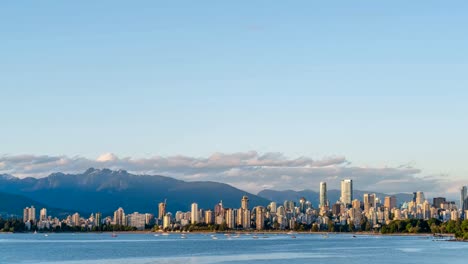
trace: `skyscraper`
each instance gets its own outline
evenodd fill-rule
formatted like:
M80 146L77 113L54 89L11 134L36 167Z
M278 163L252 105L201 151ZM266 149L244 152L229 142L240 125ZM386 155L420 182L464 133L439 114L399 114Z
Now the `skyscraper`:
M320 207L323 207L328 205L327 196L327 187L326 182L320 182L320 195L319 199Z
M366 212L371 208L375 207L376 194L369 194L365 193L363 197L364 205L364 209Z
M416 204L418 205L422 205L424 203L425 199L424 193L420 191L419 191L417 192L416 193Z
M40 221L45 221L47 218L47 210L46 208L42 208L40 211Z
M241 208L244 210L248 210L249 206L249 200L247 196L243 196L241 202Z
M340 201L346 205L350 205L352 203L353 197L353 183L351 179L346 179L341 181L341 196Z
M271 202L269 205L270 212L275 213L277 212L277 203L275 202Z
M264 208L261 206L257 206L256 209L256 230L263 230L264 228L265 215L264 214Z
M208 210L206 211L205 212L205 219L204 219L206 224L212 224L213 222L213 211L209 210Z
M166 201L164 202L159 203L158 210L158 219L162 221L166 213Z
M123 209L124 208L118 208L114 213L114 217L113 221L115 225L126 225L126 218L125 213Z
M462 186L460 196L460 208L463 210L461 211L468 210L468 205L466 204L467 194L467 186Z
M191 208L191 224L195 224L199 222L199 217L198 204L196 203L192 203Z
M95 225L99 227L100 227L102 223L102 213L98 212L97 212L95 216Z
M301 197L299 201L299 209L301 213L305 213L306 207L306 201L307 201L305 197Z
M79 226L80 224L80 217L79 213L76 213L72 215L72 220L73 226Z
M386 196L384 202L384 207L390 210L394 208L396 208L396 197L394 196Z

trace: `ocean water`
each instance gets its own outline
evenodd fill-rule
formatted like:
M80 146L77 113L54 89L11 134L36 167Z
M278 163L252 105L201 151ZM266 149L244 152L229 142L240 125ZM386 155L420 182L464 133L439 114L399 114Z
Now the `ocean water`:
M359 236L355 238L348 234L330 234L327 239L317 234L297 234L295 239L288 235L259 235L257 239L250 235L242 235L230 238L222 234L216 234L217 239L213 239L211 234L187 234L184 240L180 234L172 234L168 236L156 236L152 234L119 234L117 238L108 233L102 234L42 234L0 234L0 263L54 263L77 264L100 263L126 264L179 263L207 264L216 263L284 263L290 264L301 263L324 263L331 264L338 263L343 264L364 263L435 263L468 264L468 243L440 241L434 241L427 237L373 236Z

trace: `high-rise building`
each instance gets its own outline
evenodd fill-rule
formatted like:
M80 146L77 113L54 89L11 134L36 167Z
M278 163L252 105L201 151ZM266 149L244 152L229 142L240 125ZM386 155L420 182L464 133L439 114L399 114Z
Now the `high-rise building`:
M416 204L418 205L422 205L424 203L425 199L424 193L420 191L419 191L417 192L416 193Z
M249 208L249 200L247 196L243 196L241 202L241 208L244 210L248 210Z
M256 209L256 229L259 230L263 230L264 228L265 216L264 212L264 208L261 206L257 206Z
M275 202L271 202L269 205L269 209L271 213L276 213L277 211L277 203Z
M47 220L47 210L46 208L42 208L40 211L40 221L44 221Z
M306 207L306 203L307 201L305 197L301 197L299 201L299 209L301 213L305 213Z
M212 224L213 222L214 217L213 215L213 211L209 210L208 210L206 211L205 212L205 219L204 219L206 224Z
M370 208L374 208L375 206L376 195L374 194L369 194L365 193L363 198L364 204L364 209L366 212L369 211Z
M340 201L346 205L350 205L352 203L353 197L353 183L351 179L346 179L341 181L341 196Z
M333 204L332 209L332 214L336 216L340 215L341 211L341 204L339 203L335 203L337 204Z
M354 199L352 202L352 208L357 209L361 209L361 201L357 200L359 199Z
M250 221L251 223L251 214L250 210L243 210L242 225L243 228L245 229L249 229L251 226Z
M226 224L228 228L233 229L235 228L235 210L230 208L228 208L225 210L226 214L225 218L226 220Z
M167 229L171 227L171 214L170 213L166 214L163 218L163 229Z
M466 203L467 197L467 186L462 186L460 194L460 209L463 211L468 210L468 204Z
M125 226L126 224L126 218L124 210L120 207L114 212L114 216L113 223L116 225L121 225Z
M224 209L222 201L219 202L219 203L215 205L214 211L215 217L222 216L224 219Z
M76 213L72 215L72 222L73 226L80 226L80 214L78 213Z
M199 222L199 217L198 204L196 203L192 203L191 208L191 224L195 224Z
M29 214L30 209L31 208L27 207L23 209L23 222L29 222L30 220L30 212Z
M441 208L441 204L445 203L446 202L446 198L442 197L437 197L433 198L433 206L436 208Z
M427 220L431 218L431 210L430 210L431 208L430 203L426 200L425 200L422 205L422 209L423 219Z
M320 187L319 206L320 207L328 206L327 193L327 186L326 182L320 182Z
M164 202L159 203L158 208L158 220L161 220L162 221L166 213L166 201Z
M34 206L31 206L29 210L29 220L30 220L35 223L36 221L36 211Z
M135 212L132 214L127 215L127 225L133 227L137 228L139 230L144 230L145 228L146 220L146 216L145 214L141 214L137 212Z
M99 227L100 227L102 223L102 213L98 212L97 212L95 216L95 225Z
M34 206L30 206L32 207L28 207L24 208L23 213L23 221L26 222L32 221L34 224L36 221L36 215Z
M384 202L384 207L390 210L394 208L396 208L396 197L394 196L386 196Z

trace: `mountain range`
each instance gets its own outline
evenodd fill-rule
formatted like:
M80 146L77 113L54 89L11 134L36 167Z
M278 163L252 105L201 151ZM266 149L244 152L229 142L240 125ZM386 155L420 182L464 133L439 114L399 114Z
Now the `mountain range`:
M286 200L298 201L301 197L305 197L314 206L319 205L319 194L311 190L296 191L290 190L283 191L269 190L264 190L255 195L223 183L202 181L187 182L168 177L156 175L135 175L123 170L96 169L91 168L82 173L76 174L53 173L44 178L17 178L10 175L0 175L0 215L16 214L21 216L24 207L34 205L38 211L43 207L47 208L50 215L61 216L78 212L84 216L93 212L101 212L105 215L111 215L117 208L122 207L128 213L136 212L157 214L158 203L167 199L167 211L175 213L177 211L189 211L193 202L197 202L200 208L211 209L222 199L224 207L235 208L240 207L240 201L243 195L248 195L251 207L258 205L266 206L271 201L282 203ZM340 190L330 190L326 193L331 204L340 199ZM355 190L353 194L355 198L362 199L364 193L375 193L382 201L387 194ZM398 204L412 199L412 194L401 194L395 194Z
M157 214L158 203L167 199L167 211L173 212L180 211L189 211L192 203L197 202L200 208L213 208L221 199L225 207L238 208L243 195L248 195L251 205L268 205L269 200L222 183L197 181L193 182L188 182L168 177L155 175L135 175L123 170L96 169L90 168L83 173L75 174L54 173L44 178L27 178L21 179L7 175L0 176L0 192L6 195L19 195L31 201L21 203L21 211L25 204L32 202L28 206L38 203L37 207L66 208L62 211L75 211L85 215L94 212L101 212L105 215L111 215L118 207L122 207L128 213L136 212ZM14 201L14 198L9 198L5 201ZM5 211L1 206L0 211Z

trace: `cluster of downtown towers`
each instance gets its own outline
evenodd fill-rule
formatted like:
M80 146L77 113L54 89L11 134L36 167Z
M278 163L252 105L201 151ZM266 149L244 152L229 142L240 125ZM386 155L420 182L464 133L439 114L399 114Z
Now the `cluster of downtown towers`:
M387 196L382 200L374 194L364 194L362 201L353 198L353 181L349 179L341 180L341 195L340 200L331 205L327 198L327 182L320 182L319 207L314 209L311 202L302 197L298 202L285 200L282 206L273 201L267 206L256 206L250 209L248 196L242 196L240 208L224 208L222 201L215 205L213 210L204 210L199 208L197 203L192 203L190 211L186 212L179 211L174 214L166 211L167 205L166 201L159 203L157 218L148 213L142 214L136 212L126 215L123 208L118 208L113 215L103 219L101 213L92 214L88 219L83 218L77 213L61 220L47 216L47 211L44 207L40 212L40 217L37 222L33 205L24 209L23 219L29 228L35 224L38 229L49 228L64 224L88 229L105 224L110 225L128 226L142 230L153 224L165 230L174 230L190 225L222 225L227 229L254 229L258 230L271 229L293 229L299 224L303 225L316 226L318 230L325 228L331 223L338 225L351 225L359 229L363 220L368 221L372 227L377 227L387 224L393 220L416 219L426 219L435 218L443 221L463 219L468 215L468 198L466 185L461 188L459 208L454 202L448 201L443 197L433 198L432 204L426 199L423 192L414 192L412 201L403 201L397 206L396 196Z

